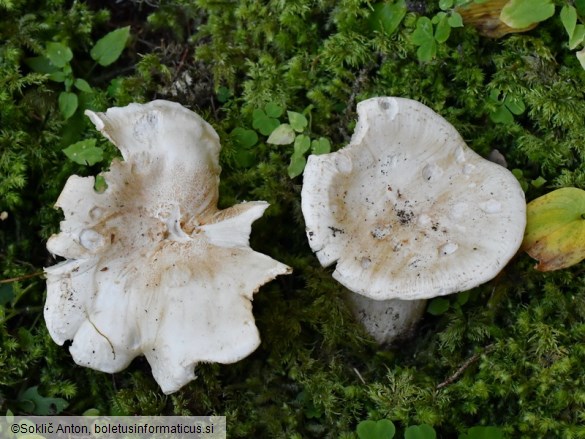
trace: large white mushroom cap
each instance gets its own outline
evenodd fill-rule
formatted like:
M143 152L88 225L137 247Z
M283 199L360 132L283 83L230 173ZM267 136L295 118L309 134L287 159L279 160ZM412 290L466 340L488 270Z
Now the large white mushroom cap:
M94 190L94 177L70 176L56 204L64 211L65 219L61 224L61 232L48 240L47 249L68 259L45 270L47 278L47 297L44 314L49 333L58 344L73 340L70 350L77 364L108 372L121 371L138 355L144 354L151 366L154 377L165 393L174 392L194 378L194 366L199 362L231 363L243 359L261 343L252 312L251 300L258 288L278 275L291 272L289 267L251 249L249 243L252 222L262 215L268 204L262 201L242 203L224 210L217 209L220 141L213 128L195 113L175 103L159 100L144 105L132 104L123 108L111 108L105 113L86 112L96 127L121 150L124 161L114 160L109 171L104 174L108 187L102 194Z
M468 148L456 130L447 121L423 104L405 98L379 97L358 103L358 122L349 145L334 153L309 157L304 173L302 205L310 245L324 267L337 262L333 277L350 290L376 300L401 299L407 300L424 299L470 289L491 279L500 271L517 251L522 241L526 219L524 194L517 180L507 169L484 159Z

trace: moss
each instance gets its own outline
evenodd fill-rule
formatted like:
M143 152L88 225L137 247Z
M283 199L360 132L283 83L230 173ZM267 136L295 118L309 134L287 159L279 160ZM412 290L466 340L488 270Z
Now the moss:
M410 10L394 35L373 32L367 23L371 7L367 1L294 0L222 2L209 1L161 3L158 7L118 8L53 0L40 9L34 1L20 0L0 18L0 127L0 210L10 214L0 225L0 271L3 279L22 277L19 281L0 284L0 410L22 411L18 398L24 389L38 385L42 395L68 400L67 414L78 414L92 407L109 414L226 414L230 437L352 437L359 420L389 418L402 428L416 423L432 424L442 437L452 437L474 425L498 425L511 437L584 437L585 386L580 368L585 359L585 295L581 265L558 273L538 274L527 256L519 255L498 278L472 291L468 302L437 317L426 315L412 340L391 350L380 350L353 320L342 298L346 292L319 264L307 245L300 207L301 176L291 181L286 174L292 148L258 142L252 164L242 164L229 133L236 127L252 127L252 111L272 102L299 113L312 105L310 133L331 139L334 150L347 143L355 123L355 104L376 94L416 98L445 116L462 134L470 146L485 157L494 147L504 154L511 168L519 168L528 180L542 176L548 181L542 188L528 187L528 200L561 185L585 188L584 150L585 73L559 37L563 28L556 16L529 32L491 41L467 27L455 29L432 62L420 63L411 36L418 16L438 11L434 2L421 11L419 2L408 2ZM176 100L198 111L215 126L223 139L221 205L252 199L264 199L272 204L252 232L252 246L294 267L294 273L264 286L254 299L254 310L263 343L250 357L232 365L199 365L197 380L172 396L163 396L152 379L147 361L137 358L127 370L112 376L74 366L67 350L52 343L41 318L45 282L39 277L23 278L56 261L44 249L44 240L58 228L60 213L52 208L67 177L73 173L94 174L107 167L116 150L102 141L107 157L93 168L72 164L61 152L65 141L97 135L81 117L73 128L58 115L56 100L60 86L28 68L25 59L38 54L49 40L71 41L78 67L97 91L86 104L97 109L161 97ZM88 49L106 30L106 17L113 27L132 21L132 42L117 65L91 72ZM520 98L527 108L509 124L496 123L489 119L497 104L489 99L491 91ZM193 84L178 92L175 84L188 73ZM228 89L229 97L220 99L221 86Z

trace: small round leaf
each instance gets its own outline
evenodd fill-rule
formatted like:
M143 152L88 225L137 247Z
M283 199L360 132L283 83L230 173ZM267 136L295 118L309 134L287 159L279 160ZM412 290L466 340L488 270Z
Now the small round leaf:
M60 43L55 42L47 43L45 55L54 66L61 68L65 66L73 57L73 54L70 48Z
M235 144L241 148L248 149L255 145L258 141L258 137L257 133L253 130L240 127L236 127L231 131L230 135L234 141Z
M281 124L271 133L267 140L267 143L279 145L284 145L291 144L295 139L295 134L293 128L288 124Z
M367 420L359 423L357 427L357 434L360 439L392 439L395 434L395 427L391 420L383 420L375 421L371 420Z
M448 310L450 306L449 300L441 297L438 297L431 300L427 308L427 312L432 315L436 316L444 314Z
M304 156L305 155L293 154L288 168L288 174L290 178L295 178L302 173L306 165L306 160Z
M302 132L307 126L308 122L306 118L303 114L297 112L289 111L287 112L290 124L290 125L294 130L298 132Z
M265 107L265 111L267 116L274 118L278 118L283 114L284 110L284 108L277 104L272 102L269 102Z
M436 439L436 433L434 429L430 426L426 424L416 425L408 427L405 431L404 435L404 439Z

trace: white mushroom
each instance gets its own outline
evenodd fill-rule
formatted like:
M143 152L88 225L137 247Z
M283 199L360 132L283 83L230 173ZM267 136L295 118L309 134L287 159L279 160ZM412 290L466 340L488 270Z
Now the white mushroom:
M493 278L517 251L522 241L525 224L525 200L520 185L508 170L484 159L468 148L456 130L440 116L424 105L408 99L388 97L379 97L360 102L357 108L359 119L350 145L334 153L309 157L304 173L302 205L310 245L324 267L337 263L333 277L349 289L368 298L380 301L392 299L408 300L427 299L470 289Z
M60 233L51 237L47 244L48 251L68 259L45 270L47 278L47 298L44 315L49 332L58 345L73 339L70 351L77 364L108 372L122 371L136 356L143 354L151 365L154 377L165 393L174 392L194 378L194 366L199 362L231 363L242 359L256 349L260 341L252 312L251 299L260 286L281 274L291 273L289 267L251 249L249 243L252 222L262 215L268 204L262 201L242 203L224 210L217 210L220 144L217 133L200 116L176 103L158 100L144 105L132 104L123 108L111 108L105 113L86 112L97 128L121 150L124 161L115 159L104 176L108 186L102 194L94 190L94 177L70 176L56 204L65 211Z

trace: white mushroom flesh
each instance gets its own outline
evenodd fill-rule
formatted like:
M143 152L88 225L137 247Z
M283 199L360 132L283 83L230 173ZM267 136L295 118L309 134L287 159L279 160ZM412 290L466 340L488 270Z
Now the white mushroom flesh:
M68 259L47 269L47 297L44 314L49 332L58 345L72 339L70 350L77 364L106 372L123 370L137 355L144 354L151 366L154 377L165 393L174 392L194 378L194 366L199 362L231 363L243 359L261 343L252 312L251 300L258 288L278 275L291 272L289 267L251 249L249 243L252 222L261 216L268 206L267 202L246 202L224 210L217 210L220 144L216 131L198 115L178 104L166 101L154 101L145 105L133 104L123 108L111 108L105 113L86 112L96 127L121 150L124 160L114 160L109 171L103 174L108 188L101 194L94 190L94 177L70 176L56 204L64 211L65 219L61 224L61 232L48 240L47 249Z
M324 267L337 262L333 277L351 290L376 300L401 299L409 300L430 298L472 288L493 278L515 254L521 243L526 219L524 193L514 176L506 169L482 158L468 147L453 126L426 106L405 98L380 97L358 103L358 123L349 145L335 153L309 157L304 173L302 205L310 245Z

